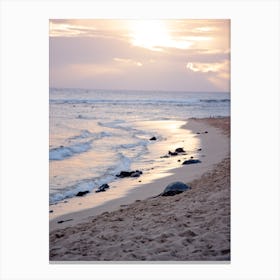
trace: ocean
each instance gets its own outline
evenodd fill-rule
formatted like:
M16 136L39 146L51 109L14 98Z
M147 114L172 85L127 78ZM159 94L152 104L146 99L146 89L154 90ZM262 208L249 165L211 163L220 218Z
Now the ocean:
M188 151L188 155L195 155L199 145L191 135L186 135L186 130L181 128L188 118L219 117L230 115L230 93L224 92L188 92L154 91L109 90L50 88L49 97L49 186L50 193L49 198L50 205L74 197L81 191L93 192L100 186L106 183L110 184L121 179L115 176L122 171L140 170L145 174L155 173L159 174L170 168L171 162L167 152L183 146ZM139 178L133 178L130 180L139 180ZM149 139L156 137L155 141Z

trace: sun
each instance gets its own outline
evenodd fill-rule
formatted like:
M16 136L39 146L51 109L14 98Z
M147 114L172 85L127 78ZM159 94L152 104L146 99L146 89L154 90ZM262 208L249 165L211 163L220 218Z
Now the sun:
M131 40L132 45L137 46L143 47L148 49L156 51L160 51L161 50L161 46L166 45L166 44L170 39L167 29L163 21L157 20L136 20L131 22L130 28L131 32L130 34Z
M170 28L167 24L167 21L163 20L136 20L130 22L129 27L130 32L129 35L130 36L132 45L136 46L141 47L155 51L163 51L164 48L174 48L185 49L189 48L192 43L186 40L181 39L172 37L172 34Z

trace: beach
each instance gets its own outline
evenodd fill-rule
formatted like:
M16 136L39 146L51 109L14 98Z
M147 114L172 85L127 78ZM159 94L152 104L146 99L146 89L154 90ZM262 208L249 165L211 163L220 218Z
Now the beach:
M230 117L217 118L189 119L185 128L191 130L201 142L200 163L187 166L178 165L178 168L170 170L169 175L133 189L121 197L95 207L81 211L69 213L50 220L50 261L230 261L230 255ZM191 189L177 195L169 197L158 196L170 182L181 181L188 184Z

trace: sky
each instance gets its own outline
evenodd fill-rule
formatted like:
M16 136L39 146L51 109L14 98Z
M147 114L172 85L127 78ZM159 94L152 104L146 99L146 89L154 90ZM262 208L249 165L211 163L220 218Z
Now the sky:
M73 19L54 19L49 21L49 73L50 87L101 89L152 90L197 91L230 91L230 20L198 20L183 19L169 20L118 20L108 19L104 20Z

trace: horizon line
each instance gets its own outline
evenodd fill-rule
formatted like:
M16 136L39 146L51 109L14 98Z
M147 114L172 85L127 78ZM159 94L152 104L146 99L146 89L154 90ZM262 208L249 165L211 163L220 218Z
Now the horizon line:
M110 89L94 88L90 88L72 87L65 87L49 86L49 90L52 89L67 89L86 90L94 90L99 91L97 90L104 91L142 91L150 92L154 91L159 92L173 92L192 93L230 93L230 89L229 91L216 91L210 90L212 91L208 91L202 90L204 91L200 91L194 90L196 91L186 90L172 90L154 89Z

